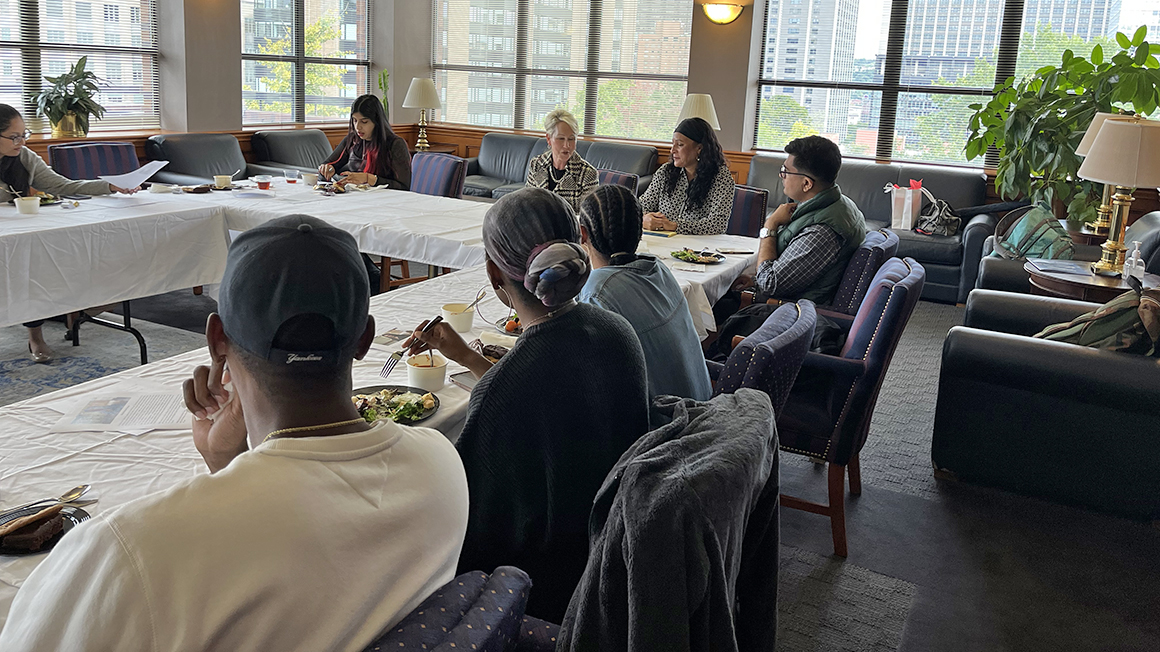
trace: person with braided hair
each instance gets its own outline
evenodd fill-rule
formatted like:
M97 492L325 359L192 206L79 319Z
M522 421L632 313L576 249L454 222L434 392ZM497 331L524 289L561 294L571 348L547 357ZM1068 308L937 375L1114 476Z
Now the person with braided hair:
M579 215L581 242L588 254L593 270L579 296L579 301L601 307L625 317L636 331L644 352L650 397L669 395L708 401L712 393L710 378L686 299L676 279L668 268L654 257L635 253L642 236L642 210L633 192L620 185L605 185L597 188L581 202Z
M524 188L501 197L485 214L483 229L487 276L499 299L519 313L525 328L513 348L494 365L470 348L445 321L424 334L419 327L406 344L413 354L432 348L471 370L480 379L471 392L465 424L456 444L467 474L470 497L467 533L459 564L463 572L512 564L526 571L536 583L527 610L538 617L559 623L587 564L589 512L600 486L621 455L649 428L645 358L630 322L615 313L575 300L591 271L573 210L561 196L543 188Z
M660 231L675 231L681 234L702 235L723 234L726 230L731 213L735 189L735 184L713 129L704 119L693 117L681 121L674 132L669 162L661 166L640 201L644 211L643 222L645 230Z

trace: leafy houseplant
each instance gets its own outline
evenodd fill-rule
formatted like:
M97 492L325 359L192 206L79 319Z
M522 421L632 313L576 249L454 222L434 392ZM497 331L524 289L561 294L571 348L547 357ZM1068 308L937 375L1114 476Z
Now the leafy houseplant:
M1160 104L1160 45L1146 42L1147 28L1142 25L1130 40L1125 34L1116 33L1116 42L1123 49L1106 59L1101 45L1094 46L1089 60L1064 50L1060 64L1045 66L1020 81L1010 78L996 87L994 96L988 103L969 105L975 112L969 120L970 133L965 149L968 160L984 155L992 145L1000 152L995 184L999 195L1005 198L1024 196L1034 201L1045 201L1065 208L1070 221L1090 221L1095 219L1102 192L1102 185L1078 178L1078 171L1083 159L1074 153L1095 114L1127 109L1144 116L1154 113Z
M90 114L99 119L103 117L106 109L94 99L100 88L100 80L93 72L85 70L88 57L81 57L70 70L57 77L44 77L52 86L44 90L35 97L39 114L48 118L52 124L53 136L80 137L86 136L89 130Z
M389 124L390 112L388 97L389 81L389 72L384 69L379 73L378 85L382 93L382 103L384 108L386 120Z

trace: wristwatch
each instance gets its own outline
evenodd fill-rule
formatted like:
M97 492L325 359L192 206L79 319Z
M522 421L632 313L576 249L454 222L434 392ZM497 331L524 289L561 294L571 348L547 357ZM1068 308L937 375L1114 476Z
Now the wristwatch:
M764 239L772 236L775 234L771 230L765 227L762 227L759 232L759 239Z

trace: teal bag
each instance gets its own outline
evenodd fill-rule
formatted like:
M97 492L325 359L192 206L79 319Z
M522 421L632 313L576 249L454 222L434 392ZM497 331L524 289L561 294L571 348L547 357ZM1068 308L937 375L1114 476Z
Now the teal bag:
M992 256L1015 260L1025 260L1029 258L1052 259L1074 259L1074 244L1066 230L1046 204L1036 204L1009 212L996 226Z

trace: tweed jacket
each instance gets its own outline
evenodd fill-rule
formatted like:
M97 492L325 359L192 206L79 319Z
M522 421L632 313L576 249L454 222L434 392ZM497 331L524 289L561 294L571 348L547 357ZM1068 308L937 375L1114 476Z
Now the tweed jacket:
M582 199L590 191L596 188L598 184L597 170L575 151L565 165L565 175L557 182L554 192L567 201L574 210L578 210ZM530 160L526 184L529 187L547 188L552 164L552 153L550 150Z

